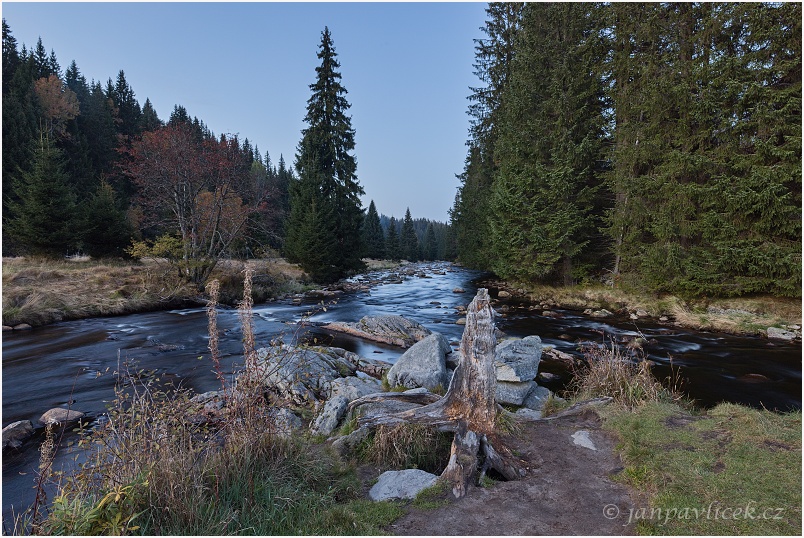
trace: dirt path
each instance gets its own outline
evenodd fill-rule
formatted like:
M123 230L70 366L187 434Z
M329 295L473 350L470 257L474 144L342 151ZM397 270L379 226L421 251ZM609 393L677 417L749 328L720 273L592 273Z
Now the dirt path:
M465 497L433 510L421 510L409 504L408 513L386 529L390 533L400 535L610 535L634 534L633 526L627 524L628 509L634 504L626 486L612 480L612 476L622 471L622 465L614 450L614 440L600 428L600 418L591 410L578 416L559 419L552 422L526 423L516 435L509 438L508 442L514 453L526 462L530 473L520 481L499 482L490 488L472 488ZM585 430L595 450L574 443L573 434Z

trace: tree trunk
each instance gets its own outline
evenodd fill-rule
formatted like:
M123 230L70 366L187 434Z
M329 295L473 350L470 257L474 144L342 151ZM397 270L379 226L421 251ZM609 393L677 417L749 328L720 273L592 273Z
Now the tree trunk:
M492 308L487 290L481 288L467 310L467 321L461 343L462 360L454 374L448 390L444 397L429 405L397 413L365 416L359 419L359 425L373 427L404 422L427 424L455 431L449 463L441 476L452 485L453 494L459 498L465 494L478 470L478 453L482 450L485 457L483 473L488 469L494 469L507 479L515 479L524 475L524 471L519 463L499 441L495 433L495 421L497 410L495 399L496 387L496 374L494 364L496 342Z

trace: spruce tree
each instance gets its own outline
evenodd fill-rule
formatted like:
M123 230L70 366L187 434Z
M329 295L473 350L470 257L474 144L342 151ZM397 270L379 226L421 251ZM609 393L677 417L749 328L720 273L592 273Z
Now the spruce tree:
M600 8L594 4L554 3L526 5L509 83L503 98L499 137L495 147L495 157L500 164L492 190L492 217L491 224L495 255L492 267L499 276L527 281L551 278L568 285L579 275L575 264L584 254L598 224L594 211L597 187L602 180L598 166L602 158L604 115L603 85L599 71L604 56L595 31Z
M371 200L368 210L363 222L363 226L362 230L364 254L365 257L376 259L383 259L385 255L385 240L378 213L373 200Z
M127 81L123 70L120 70L113 86L110 78L108 82L107 97L112 100L116 108L118 121L117 125L118 133L127 138L131 138L139 135L142 131L142 111L140 106L135 97L135 93Z
M801 135L801 4L730 4L614 5L613 104L617 116L612 170L608 180L617 202L609 213L608 230L615 243L617 257L614 269L615 275L654 290L695 295L736 295L761 292L801 296Z
M75 195L64 172L63 157L50 140L42 133L40 143L35 152L32 170L24 173L20 179L15 181L14 188L18 201L10 203L14 216L7 222L4 233L9 233L23 252L57 258L65 255L71 250L77 247L77 227Z
M162 126L162 122L159 118L156 111L148 98L147 97L142 109L141 126L142 131L152 131Z
M439 247L434 227L432 223L429 223L426 229L422 249L422 256L424 260L431 261L436 260L438 256Z
M420 250L419 243L409 208L406 211L401 230L400 239L400 248L403 257L409 261L414 262L420 260Z
M122 256L131 241L132 231L127 219L126 211L120 204L112 186L107 182L103 181L82 209L82 248L88 254L95 257Z
M399 260L402 256L400 245L400 241L397 223L395 218L391 216L388 228L386 232L385 243L385 248L386 252L385 257L390 260L395 261Z
M298 146L296 161L298 179L290 184L290 209L285 247L288 258L298 263L319 281L333 281L363 267L360 245L360 228L363 216L360 197L364 192L357 180L354 150L354 133L350 117L346 115L350 105L345 98L346 90L341 84L340 67L329 30L324 28L318 54L320 64L316 69L317 81L309 86L313 93L308 101L305 121L308 125ZM313 223L320 228L314 236L310 236L309 228ZM319 247L312 257L310 243L318 243ZM321 249L322 234L325 234L327 246Z
M12 79L20 62L20 58L17 46L17 40L12 34L11 30L4 17L2 20L2 87L4 96L9 87Z
M489 226L491 211L489 194L497 169L494 153L499 131L499 118L503 93L507 87L515 51L515 39L521 25L523 4L515 2L497 2L489 4L486 10L487 20L481 29L487 36L476 41L474 66L475 74L483 85L471 89L469 112L471 122L469 148L463 173L458 176L461 184L450 214L456 246L461 262L480 269L490 269L492 239Z

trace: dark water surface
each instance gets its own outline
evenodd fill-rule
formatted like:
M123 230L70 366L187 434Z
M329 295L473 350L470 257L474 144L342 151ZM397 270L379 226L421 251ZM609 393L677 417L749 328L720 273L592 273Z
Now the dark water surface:
M2 425L25 419L35 422L48 408L69 406L96 416L104 412L106 403L114 397L115 371L126 361L162 378L200 392L220 388L208 357L207 318L203 308L58 323L28 331L2 334ZM615 317L599 321L572 311L559 311L563 319L546 318L513 301L497 306L503 312L496 325L509 336L539 335L544 343L575 354L580 341L603 343L604 333L620 340L642 335L650 342L644 350L656 364L655 373L662 379L669 374L670 359L686 382L685 389L704 406L726 401L779 410L801 409L801 344L776 343L764 339L685 330L649 321ZM330 334L314 326L330 321L356 321L366 315L398 314L414 320L456 342L464 330L454 322L460 317L454 307L467 304L477 291L474 282L482 274L444 264L431 264L424 269L429 278L407 277L402 284L385 284L364 292L343 295L324 311L312 300L297 305L287 302L256 305L254 322L258 345L280 337L288 341L303 332L322 343L345 348L368 357L394 362L403 350L346 336ZM33 502L38 438L32 439L19 452L3 455L3 514L6 521L12 506L18 511ZM220 309L218 315L223 370L229 377L242 361L241 333L236 310ZM57 455L56 468L73 457L66 448ZM300 331L298 323L305 316L310 324ZM67 433L62 445L75 440L75 434ZM452 293L457 286L466 293Z

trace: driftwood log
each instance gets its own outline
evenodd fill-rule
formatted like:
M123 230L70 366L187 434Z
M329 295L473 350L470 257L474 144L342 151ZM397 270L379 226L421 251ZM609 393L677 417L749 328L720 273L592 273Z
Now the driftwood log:
M486 289L480 289L468 308L466 315L466 325L460 345L462 358L445 395L430 404L424 396L421 401L427 405L401 412L384 414L370 414L359 419L359 426L373 427L403 423L413 423L430 425L455 432L449 461L441 476L451 484L453 495L458 498L463 497L479 472L481 476L492 468L509 481L525 475L523 466L502 443L495 431L495 421L497 410L495 395L497 383L494 362L496 342L493 310L490 305L490 298ZM483 467L479 469L479 453L484 456ZM388 397L403 399L403 395Z

